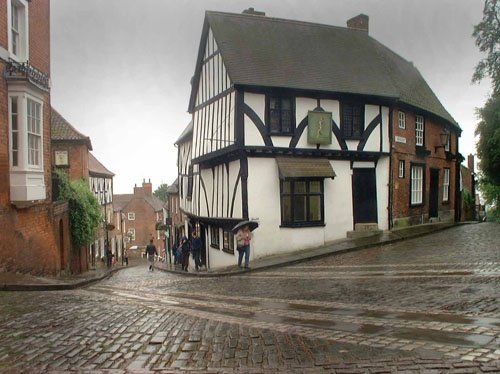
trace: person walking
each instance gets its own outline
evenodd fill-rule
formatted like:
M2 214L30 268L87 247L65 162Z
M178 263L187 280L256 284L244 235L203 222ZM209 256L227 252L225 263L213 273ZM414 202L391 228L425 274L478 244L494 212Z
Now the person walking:
M124 262L127 267L129 265L128 256L128 251L125 247L123 254L124 258Z
M202 243L202 242L200 237L198 236L196 231L193 231L192 236L193 236L192 241L192 251L193 257L195 264L196 270L197 272L202 265L201 259Z
M191 244L187 237L185 236L184 236L181 241L181 254L182 258L181 260L182 270L187 272L188 271L189 261L189 257L191 248Z
M246 225L239 229L235 236L236 237L238 254L238 267L242 268L241 267L242 261L244 255L245 261L244 268L249 269L250 246L250 242L252 239L253 235L248 225Z
M157 256L158 254L156 247L153 243L153 239L150 239L150 243L147 245L146 250L146 254L149 265L149 271L154 271L153 266L155 255Z

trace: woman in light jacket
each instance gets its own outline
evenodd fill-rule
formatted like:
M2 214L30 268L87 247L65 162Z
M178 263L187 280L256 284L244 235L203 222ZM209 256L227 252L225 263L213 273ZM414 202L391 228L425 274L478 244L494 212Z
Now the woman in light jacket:
M245 264L244 268L249 269L250 246L250 242L252 239L252 234L250 230L248 225L245 225L236 233L237 249L239 253L238 258L238 265L241 269L242 258L243 260L243 254L245 257Z

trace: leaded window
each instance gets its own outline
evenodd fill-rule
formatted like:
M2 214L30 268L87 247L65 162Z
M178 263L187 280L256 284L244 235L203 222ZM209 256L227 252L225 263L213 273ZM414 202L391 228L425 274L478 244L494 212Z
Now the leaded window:
M424 144L424 117L417 114L416 119L416 133L415 131L416 145L419 146L423 146Z
M279 135L288 135L293 134L295 125L294 114L294 105L292 97L288 97L268 96L267 115L267 124L270 134Z
M291 180L281 180L281 218L283 226L311 226L323 224L324 220L324 203L323 180L313 179L295 179Z
M40 166L42 158L41 151L41 141L42 137L41 128L41 104L30 99L27 99L27 123L28 145L28 164L32 166Z
M359 139L362 137L364 130L364 105L357 103L342 103L341 108L341 129L343 137L347 139Z

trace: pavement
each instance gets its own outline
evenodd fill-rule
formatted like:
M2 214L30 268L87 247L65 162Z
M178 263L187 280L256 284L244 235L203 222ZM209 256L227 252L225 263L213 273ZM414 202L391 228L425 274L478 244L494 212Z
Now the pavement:
M322 257L376 246L385 245L429 234L456 226L456 223L431 223L422 225L400 228L382 232L372 236L352 239L348 238L338 240L321 247L255 259L250 262L251 269L241 269L236 265L224 268L184 272L176 265L160 262L154 264L155 269L190 277L215 277L236 275L247 272L252 272L297 263ZM116 272L127 267L116 263L110 270L98 263L96 268L82 274L56 277L38 277L27 274L0 272L0 291L38 291L69 290L79 288L106 279Z

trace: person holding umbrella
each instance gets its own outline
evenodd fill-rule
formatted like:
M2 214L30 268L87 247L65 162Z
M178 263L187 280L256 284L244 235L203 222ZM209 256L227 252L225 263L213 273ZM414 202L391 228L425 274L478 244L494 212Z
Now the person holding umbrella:
M254 221L243 221L237 225L233 228L233 232L237 231L235 235L237 243L238 257L238 265L241 269L241 265L244 255L245 257L245 264L244 268L249 270L250 245L253 235L251 231L257 227L258 227L258 223Z

